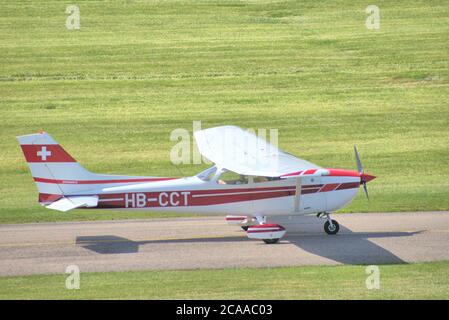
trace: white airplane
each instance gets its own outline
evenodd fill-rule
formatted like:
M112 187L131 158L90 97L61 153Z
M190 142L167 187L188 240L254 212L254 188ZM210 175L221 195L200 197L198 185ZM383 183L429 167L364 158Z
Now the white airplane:
M267 223L267 217L276 216L317 214L317 217L325 219L324 229L327 234L336 234L339 230L338 222L331 219L330 213L343 207L350 203L362 185L367 196L366 183L376 177L364 173L356 148L354 146L358 171L323 168L284 152L256 135L235 126L223 126L198 131L194 134L200 153L215 165L194 176L181 178L106 175L94 174L84 168L71 156L48 134L44 132L17 137L39 192L39 203L47 208L65 212L77 208L169 211L225 215L229 224L239 225L246 231L249 238L262 240L267 243L276 243L286 234L285 228L281 225Z

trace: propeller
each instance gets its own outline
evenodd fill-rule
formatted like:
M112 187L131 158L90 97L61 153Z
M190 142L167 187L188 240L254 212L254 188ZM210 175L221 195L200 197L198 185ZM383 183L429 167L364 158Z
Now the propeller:
M367 188L367 182L366 178L364 174L364 170L358 153L356 145L354 145L354 149L356 160L357 165L357 169L360 175L361 179L361 183L363 186L364 191L367 198L369 201L369 196Z

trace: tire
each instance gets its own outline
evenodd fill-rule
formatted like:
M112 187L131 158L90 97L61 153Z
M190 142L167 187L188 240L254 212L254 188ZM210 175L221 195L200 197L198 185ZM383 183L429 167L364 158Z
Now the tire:
M278 242L279 242L280 239L278 238L274 239L263 239L263 241L267 244L274 244Z
M250 226L241 226L241 228L245 231L247 231L249 227Z
M331 228L330 226L330 222L328 221L327 220L324 224L324 230L327 234L332 235L334 235L338 233L339 231L339 225L337 221L333 220L332 219L332 223L334 227L335 228Z

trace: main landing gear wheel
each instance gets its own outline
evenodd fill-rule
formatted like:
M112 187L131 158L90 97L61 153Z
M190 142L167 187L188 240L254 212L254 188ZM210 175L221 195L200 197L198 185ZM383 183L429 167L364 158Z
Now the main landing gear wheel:
M279 242L280 239L278 238L274 239L263 239L263 241L267 244L274 244L278 242Z
M333 220L331 220L332 222L332 226L331 223L328 221L327 220L324 224L324 230L327 234L332 235L334 235L338 233L339 229L339 225L337 221Z
M247 231L249 227L250 226L241 226L241 228L245 231Z

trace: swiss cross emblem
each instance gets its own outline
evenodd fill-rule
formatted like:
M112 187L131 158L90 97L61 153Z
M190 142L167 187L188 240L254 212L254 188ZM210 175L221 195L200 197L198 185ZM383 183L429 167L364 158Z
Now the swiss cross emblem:
M43 146L40 151L37 152L37 156L40 157L42 161L46 161L48 156L49 158L52 155L51 151L47 151L47 147L45 146Z

